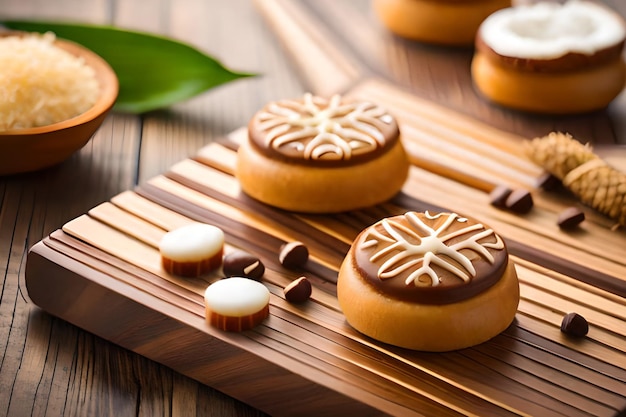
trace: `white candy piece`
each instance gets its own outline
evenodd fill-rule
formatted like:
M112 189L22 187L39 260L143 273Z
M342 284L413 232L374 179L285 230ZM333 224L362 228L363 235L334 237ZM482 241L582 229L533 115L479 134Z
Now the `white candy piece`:
M530 5L522 5L499 10L491 15L481 24L479 32L484 42L498 54L504 56L534 59L555 59L570 53L577 53L592 55L601 50L617 45L626 38L626 26L624 20L618 14L604 6L587 1L571 0L563 4L548 2L541 2Z
M162 256L176 262L190 262L199 261L213 256L217 254L222 250L224 243L224 233L220 228L211 225L199 223L193 223L173 230L165 234L160 242L159 249Z
M206 307L214 313L230 317L241 317L255 314L262 310L268 305L270 297L269 291L262 283L246 278L236 277L222 279L210 285L206 290L204 296Z

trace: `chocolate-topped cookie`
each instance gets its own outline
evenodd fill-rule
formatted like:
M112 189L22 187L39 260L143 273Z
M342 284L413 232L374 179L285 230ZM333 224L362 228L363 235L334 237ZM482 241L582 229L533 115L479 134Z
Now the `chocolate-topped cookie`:
M362 232L353 245L354 264L363 277L373 286L393 298L428 304L447 304L470 298L492 286L500 279L508 264L508 254L503 241L493 230L474 220L451 213L441 213L434 215L427 213L409 212L403 215L384 219Z
M301 98L280 100L268 103L252 117L248 125L248 140L239 147L236 174L245 193L262 202L285 210L313 213L327 213L354 210L374 205L390 199L401 189L408 175L409 162L400 139L400 130L396 120L386 109L372 102L347 99L339 95L326 98L306 94Z
M398 141L399 129L396 120L383 108L368 101L347 101L337 94L328 99L306 94L303 98L291 100L281 100L269 103L252 118L248 127L251 144L263 154L290 162L325 166L339 160L341 165L360 162L377 157Z
M427 351L446 351L464 348L484 342L504 330L513 321L519 300L519 285L514 265L510 259L504 242L495 231L476 219L454 213L409 212L403 215L383 219L362 231L353 243L339 271L337 293L340 306L349 324L361 332L380 341L402 347Z

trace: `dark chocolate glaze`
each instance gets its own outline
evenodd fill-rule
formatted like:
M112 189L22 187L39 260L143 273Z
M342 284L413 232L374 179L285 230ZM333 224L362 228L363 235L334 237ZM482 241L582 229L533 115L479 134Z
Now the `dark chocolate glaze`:
M254 149L268 157L291 163L325 167L353 165L377 158L393 147L398 142L399 130L397 122L386 110L370 102L347 101L337 95L329 100L306 94L303 99L272 101L253 116L248 125L249 140Z
M380 221L361 232L355 241L351 251L354 265L365 281L390 298L425 304L446 304L461 301L477 295L492 286L501 278L508 264L508 254L505 244L493 231L476 220L451 213L443 213L439 215L430 215L426 213L410 212L404 215L396 216ZM470 248L459 249L456 254L449 256L436 251L432 252L439 261L452 265L469 276L466 282L459 273L452 272L431 260L430 266L439 279L437 285L432 285L432 277L422 273L417 280L412 280L407 284L407 278L415 271L424 266L423 257L426 252L418 247L431 232L422 230L409 220L410 215L415 215L427 226L434 230L441 228L450 216L458 216L449 226L442 229L437 235L441 237L468 227L477 228L449 239L441 240L448 248L482 232L486 235L476 240L477 246L491 254L493 262L477 250ZM416 262L405 270L387 277L381 277L381 266L392 257L401 253L406 254L388 270L409 263ZM398 239L383 227L383 221L392 226L393 231L399 235L404 243L402 248L397 247L387 253L385 250L397 244ZM463 257L470 261L475 269L474 276L458 261L451 256ZM382 251L382 255L375 259L371 258ZM486 247L492 244L499 248Z

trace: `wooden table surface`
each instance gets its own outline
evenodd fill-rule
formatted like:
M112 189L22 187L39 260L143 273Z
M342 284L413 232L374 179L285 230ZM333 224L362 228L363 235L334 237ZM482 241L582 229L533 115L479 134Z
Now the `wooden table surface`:
M31 246L72 219L100 203L151 178L210 142L246 124L249 117L268 100L299 95L308 90L318 90L277 39L276 32L250 0L61 0L0 0L0 18L22 18L103 23L162 34L190 43L219 59L230 68L259 73L257 77L236 81L164 110L138 116L113 113L82 150L61 165L39 172L0 178L0 274L3 278L0 293L0 415L19 416L95 415L140 416L260 416L261 412L134 353L117 346L39 310L30 300L24 283L26 255ZM474 94L467 70L472 50L425 46L393 37L377 25L366 0L356 0L337 6L331 1L303 1L303 10L324 22L324 30L339 39L338 50L345 52L356 74L373 74L390 80L416 94L516 134L529 138L554 130L568 130L581 139L595 143L626 144L626 94L622 94L606 110L586 115L554 117L526 115L493 106ZM346 11L355 14L350 25L362 25L347 38L341 19ZM605 2L626 16L626 2L613 0ZM376 39L372 52L368 54L368 41Z

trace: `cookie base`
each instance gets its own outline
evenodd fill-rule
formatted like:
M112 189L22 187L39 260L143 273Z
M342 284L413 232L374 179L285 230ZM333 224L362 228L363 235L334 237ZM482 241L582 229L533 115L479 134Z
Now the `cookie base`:
M317 167L291 163L269 158L257 151L247 142L239 147L236 175L244 192L253 198L269 205L290 211L312 213L333 213L364 208L386 201L395 195L402 187L408 175L410 163L399 139L394 146L378 158L358 164L341 167Z
M538 113L555 114L570 114L583 113L603 109L624 90L626 79L626 63L620 58L605 64L578 70L558 72L537 72L518 70L502 66L482 53L477 51L472 61L471 70L473 82L480 93L490 100L500 105L514 109Z
M451 351L469 347L485 342L505 330L514 320L520 297L519 284L514 264L510 261L501 279L495 284L478 295L459 302L433 305L419 304L393 299L377 291L362 278L353 262L352 249L346 257L339 272L337 287L337 294L340 306L348 323L358 331L376 340L396 346L415 350L437 352Z

